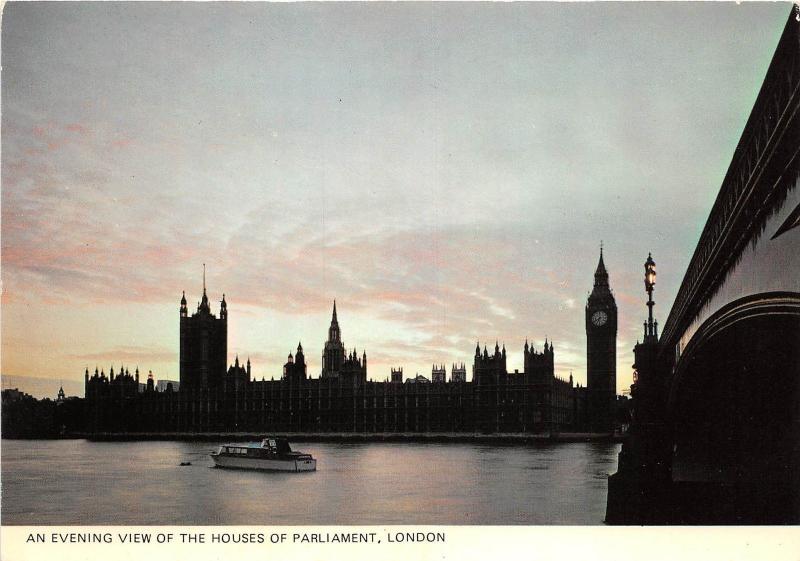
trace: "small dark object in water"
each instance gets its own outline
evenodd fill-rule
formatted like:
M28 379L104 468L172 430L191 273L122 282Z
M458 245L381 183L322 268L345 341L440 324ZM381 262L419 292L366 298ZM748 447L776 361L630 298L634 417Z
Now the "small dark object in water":
M180 466L190 466L192 465L191 462L180 462Z

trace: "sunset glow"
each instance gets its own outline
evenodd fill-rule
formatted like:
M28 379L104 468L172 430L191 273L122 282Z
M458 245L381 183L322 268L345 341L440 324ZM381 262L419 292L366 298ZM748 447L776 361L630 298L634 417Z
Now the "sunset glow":
M509 370L521 369L525 338L540 350L546 338L555 344L555 374L585 384L586 348L584 309L602 243L619 313L617 388L620 393L632 383L632 350L647 315L642 266L650 251L658 264L655 316L664 321L760 86L789 10L786 4L421 4L11 3L4 8L2 46L2 383L42 397L54 397L61 383L68 395L82 395L84 368L135 367L160 379L178 380L178 306L184 289L192 311L202 294L203 263L214 314L224 293L229 309L228 359L252 359L254 379L279 377L287 355L302 340L312 378L318 376L334 298L345 346L369 355L369 379L385 380L394 366L430 377L431 364L466 363L469 380L475 344L506 344Z

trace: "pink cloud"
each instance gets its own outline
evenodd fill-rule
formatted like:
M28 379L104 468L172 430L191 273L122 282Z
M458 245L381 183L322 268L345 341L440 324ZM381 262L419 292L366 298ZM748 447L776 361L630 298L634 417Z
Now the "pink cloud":
M136 346L123 346L96 352L69 355L69 358L73 359L89 361L98 361L101 363L112 363L116 364L120 361L124 363L131 363L140 364L169 362L177 360L177 350L173 350L164 348L140 347Z
M131 145L132 141L130 138L119 138L117 139L116 139L111 142L111 146L115 148L125 148Z
M558 306L568 297L578 301L591 286L591 270L578 274L554 251L524 243L525 233L516 226L483 227L478 234L472 225L398 230L379 230L366 234L322 235L317 224L291 223L280 209L251 209L239 229L231 230L221 216L218 224L198 220L192 213L203 205L188 206L170 193L140 192L137 183L113 184L113 171L97 167L61 167L55 159L42 159L38 153L6 160L15 164L4 168L4 181L13 181L22 188L3 192L2 218L3 302L40 301L76 305L86 303L175 302L186 290L191 307L200 294L201 263L209 264L209 295L214 301L225 291L232 315L239 305L290 316L329 313L332 298L339 300L343 322L349 313L365 315L408 332L425 335L420 343L358 335L358 326L345 327L349 345L367 346L372 365L470 361L475 339L492 344L497 337L516 358L525 336L579 339L583 335L561 326ZM73 141L97 151L118 141L121 148L132 144L126 136L86 135L88 125L75 125ZM263 352L267 371L278 371L285 355L284 350ZM95 353L98 360L136 360L133 351L115 350ZM57 144L68 142L41 126L40 137ZM150 360L175 361L177 356L155 353ZM581 323L582 305L569 312ZM328 325L320 325L320 345ZM260 363L262 356L251 351L250 356ZM212 224L200 230L196 224Z
M85 135L90 133L91 131L88 126L83 125L79 123L71 123L65 126L67 131L75 133L79 133Z

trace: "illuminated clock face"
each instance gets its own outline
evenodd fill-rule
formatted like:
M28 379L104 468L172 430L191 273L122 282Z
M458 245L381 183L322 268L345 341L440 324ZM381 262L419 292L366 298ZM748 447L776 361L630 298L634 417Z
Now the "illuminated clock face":
M591 316L591 320L594 325L599 327L606 323L608 318L607 314L603 311L597 311Z

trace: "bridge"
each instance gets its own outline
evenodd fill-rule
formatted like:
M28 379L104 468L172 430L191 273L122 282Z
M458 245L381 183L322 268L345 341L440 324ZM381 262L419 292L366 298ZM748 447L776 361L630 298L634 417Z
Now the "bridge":
M794 6L660 337L651 322L645 325L645 341L634 349L633 419L630 438L621 451L619 470L609 479L608 524L669 523L800 523L800 187L800 10Z

